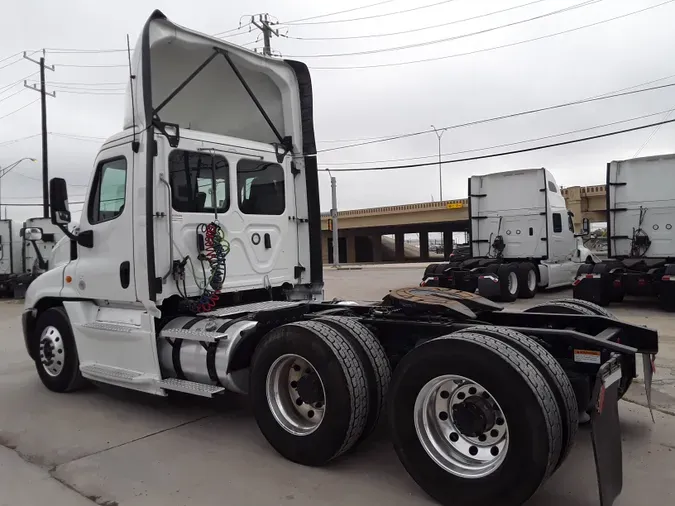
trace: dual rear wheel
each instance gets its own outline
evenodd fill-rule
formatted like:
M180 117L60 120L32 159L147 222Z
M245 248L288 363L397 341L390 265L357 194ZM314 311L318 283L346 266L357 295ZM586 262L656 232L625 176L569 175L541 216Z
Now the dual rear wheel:
M567 457L577 431L576 402L569 380L553 357L533 340L517 332L497 327L474 327L423 343L404 356L389 382L390 370L380 343L368 329L353 318L331 317L288 324L271 331L260 343L253 358L250 390L257 422L264 436L282 456L304 465L322 465L350 450L375 427L384 399L390 432L397 455L413 479L439 503L463 506L486 504L515 505L524 503Z

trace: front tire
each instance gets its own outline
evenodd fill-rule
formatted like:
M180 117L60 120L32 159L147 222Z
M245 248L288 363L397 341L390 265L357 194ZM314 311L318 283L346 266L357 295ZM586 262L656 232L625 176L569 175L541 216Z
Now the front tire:
M368 413L368 393L364 368L351 342L327 324L316 321L300 321L278 327L269 332L258 345L254 354L251 369L250 392L255 418L262 433L275 450L287 459L300 464L314 466L323 465L350 449L359 439L363 433Z
M70 392L80 389L86 385L86 380L82 377L79 367L79 360L71 326L65 309L61 307L55 307L47 310L40 315L34 328L32 345L36 347L35 362L38 374L43 384L50 390L61 393Z
M559 458L561 449L561 422L560 413L549 385L536 368L520 353L510 346L492 337L471 333L461 333L431 340L408 352L394 372L389 396L388 417L395 450L409 474L431 496L443 505L472 506L495 504L502 506L519 506L529 499L552 472ZM492 436L497 437L503 434L508 438L504 444L487 441L487 455L481 441ZM456 398L473 404L457 411L454 403ZM486 404L499 411L475 417L472 413L485 411ZM484 420L494 421L494 425L486 426ZM468 386L467 394L459 390ZM499 430L504 425L507 431Z

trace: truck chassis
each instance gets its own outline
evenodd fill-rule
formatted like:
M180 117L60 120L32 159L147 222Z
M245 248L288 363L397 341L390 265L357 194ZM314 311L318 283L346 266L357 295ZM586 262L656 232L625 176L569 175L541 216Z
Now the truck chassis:
M217 308L207 313L157 317L155 339L162 376L158 378L100 364L79 364L74 330L79 324L68 318L78 301L46 302L24 312L23 325L27 349L45 386L61 393L82 388L87 378L132 389L152 383L160 396L175 391L209 397L226 390L249 393L258 427L275 450L291 461L306 465L322 465L349 451L374 430L381 412L385 412L395 451L408 472L427 493L442 504L464 505L485 504L519 505L527 501L568 456L574 442L580 417L590 417L601 504L610 506L622 488L621 443L617 403L636 375L636 353L644 356L646 390L649 399L653 359L658 350L657 332L616 320L603 309L584 301L563 300L543 303L525 312L504 311L499 305L471 293L432 287L395 289L379 303L272 301ZM105 335L124 332L123 325L98 321L86 324Z

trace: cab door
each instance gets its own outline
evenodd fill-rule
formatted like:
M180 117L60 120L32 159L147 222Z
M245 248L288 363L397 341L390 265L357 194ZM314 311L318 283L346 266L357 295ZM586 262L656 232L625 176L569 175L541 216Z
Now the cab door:
M75 262L73 280L74 289L81 297L89 299L107 300L113 302L133 302L137 300L134 276L133 227L133 188L132 179L134 158L130 143L102 149L98 156L94 175L80 220L79 231L80 235L92 232L93 247L78 246L78 253Z

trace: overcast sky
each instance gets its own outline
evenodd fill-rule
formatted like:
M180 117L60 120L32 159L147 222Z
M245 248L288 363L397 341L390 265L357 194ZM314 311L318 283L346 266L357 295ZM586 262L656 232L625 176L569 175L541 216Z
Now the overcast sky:
M576 100L609 92L674 75L652 85L675 83L675 65L673 61L675 2L620 19L562 35L514 46L428 62L375 68L330 70L316 68L379 65L454 55L522 41L589 24L656 5L666 0L451 0L394 0L367 8L310 21L322 24L279 25L283 37L272 39L273 48L284 56L305 61L313 70L315 126L319 150L350 144L352 140L400 134L446 126ZM128 32L133 44L152 8L159 8L174 22L210 34L235 28L252 13L267 12L281 23L375 3L376 0L344 0L340 3L303 0L249 1L118 1L106 4L84 0L8 0L0 24L0 60L20 51L45 48L116 49L125 47ZM648 115L642 119L542 141L553 142L659 121L675 106L675 87L448 131L442 137L443 153L471 150L563 133ZM121 93L129 71L123 67L67 67L58 65L124 65L125 53L63 54L47 51L47 62L57 67L46 75L58 95L48 101L48 131L58 134L106 138L122 127L124 97ZM443 169L443 194L445 199L466 197L467 176L527 167L547 167L562 186L603 184L607 161L632 157L654 132L650 129L596 141L513 156L447 165ZM37 157L38 163L24 162L2 180L2 203L41 202L40 103L1 118L40 97L20 84L2 91L4 87L39 70L36 64L15 58L0 62L0 167L23 157ZM439 196L438 166L385 172L337 174L340 209L438 200ZM437 155L438 142L434 132L406 139L320 153L319 167L339 168L365 166L364 162ZM51 135L49 139L50 175L68 178L71 201L82 200L100 140ZM349 53L409 45L455 37L512 23L581 4L589 4L554 15L481 34L413 48L362 55L314 58L310 55ZM675 149L675 126L665 125L652 137L640 156L670 152ZM20 220L40 214L41 208L8 207L9 217ZM320 174L322 210L330 208L329 176ZM256 33L245 30L228 40L256 47ZM354 39L306 40L384 34L413 30L404 34ZM465 22L457 21L516 6L523 7ZM407 13L370 17L432 4L438 4ZM480 154L538 144L532 143L471 153Z

